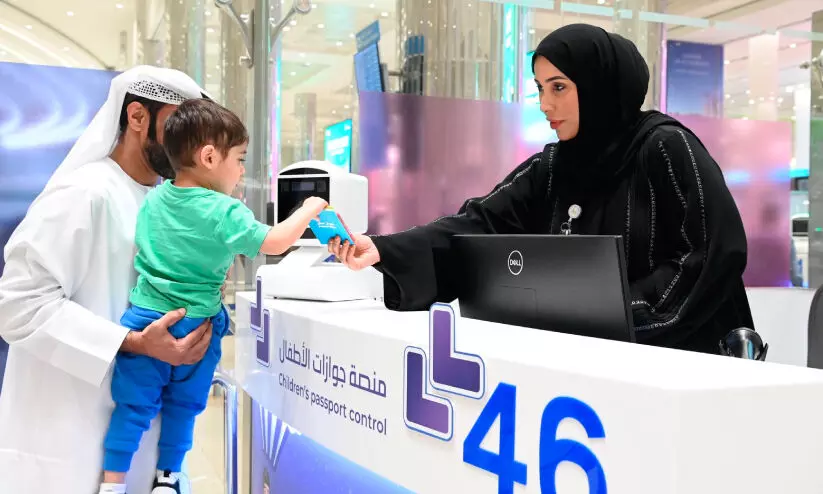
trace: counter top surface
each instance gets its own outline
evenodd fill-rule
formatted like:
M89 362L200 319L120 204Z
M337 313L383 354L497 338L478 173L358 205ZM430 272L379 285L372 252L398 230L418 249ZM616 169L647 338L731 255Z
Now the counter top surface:
M459 317L459 306L454 302L452 306L457 316L455 337L459 350L501 360L547 368L572 374L596 377L672 390L741 388L806 384L823 385L823 371L800 367L752 361L578 336L499 324ZM424 345L428 338L429 312L397 312L388 310L377 300L337 303L325 303L271 299L263 302L266 309L277 311L287 316L310 320L355 331L378 338L402 340L411 345ZM242 293L237 296L254 303L255 293Z

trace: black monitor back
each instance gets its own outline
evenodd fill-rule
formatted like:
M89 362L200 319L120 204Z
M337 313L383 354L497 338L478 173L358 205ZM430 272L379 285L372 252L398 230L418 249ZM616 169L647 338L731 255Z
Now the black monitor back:
M486 235L456 235L453 241L462 275L458 297L462 316L475 319L593 337L635 342L622 238L618 236Z

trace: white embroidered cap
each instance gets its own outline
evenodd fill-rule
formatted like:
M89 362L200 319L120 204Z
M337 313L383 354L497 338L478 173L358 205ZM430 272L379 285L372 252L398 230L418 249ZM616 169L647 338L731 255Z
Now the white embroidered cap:
M140 96L155 101L168 104L178 105L188 99L176 92L162 85L150 80L143 79L134 82L128 87L127 92L136 96Z

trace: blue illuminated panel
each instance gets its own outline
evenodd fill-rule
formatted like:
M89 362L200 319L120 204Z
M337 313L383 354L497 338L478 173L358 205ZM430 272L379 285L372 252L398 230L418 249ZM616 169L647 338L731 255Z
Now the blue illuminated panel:
M329 162L350 172L351 164L352 138L352 120L348 119L326 127L324 141L324 159Z

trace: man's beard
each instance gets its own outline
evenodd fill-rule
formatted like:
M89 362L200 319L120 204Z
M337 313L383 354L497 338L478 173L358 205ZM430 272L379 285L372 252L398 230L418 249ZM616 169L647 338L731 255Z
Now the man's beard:
M149 139L144 146L144 151L149 165L157 174L166 179L175 179L175 172L163 147L157 142Z

